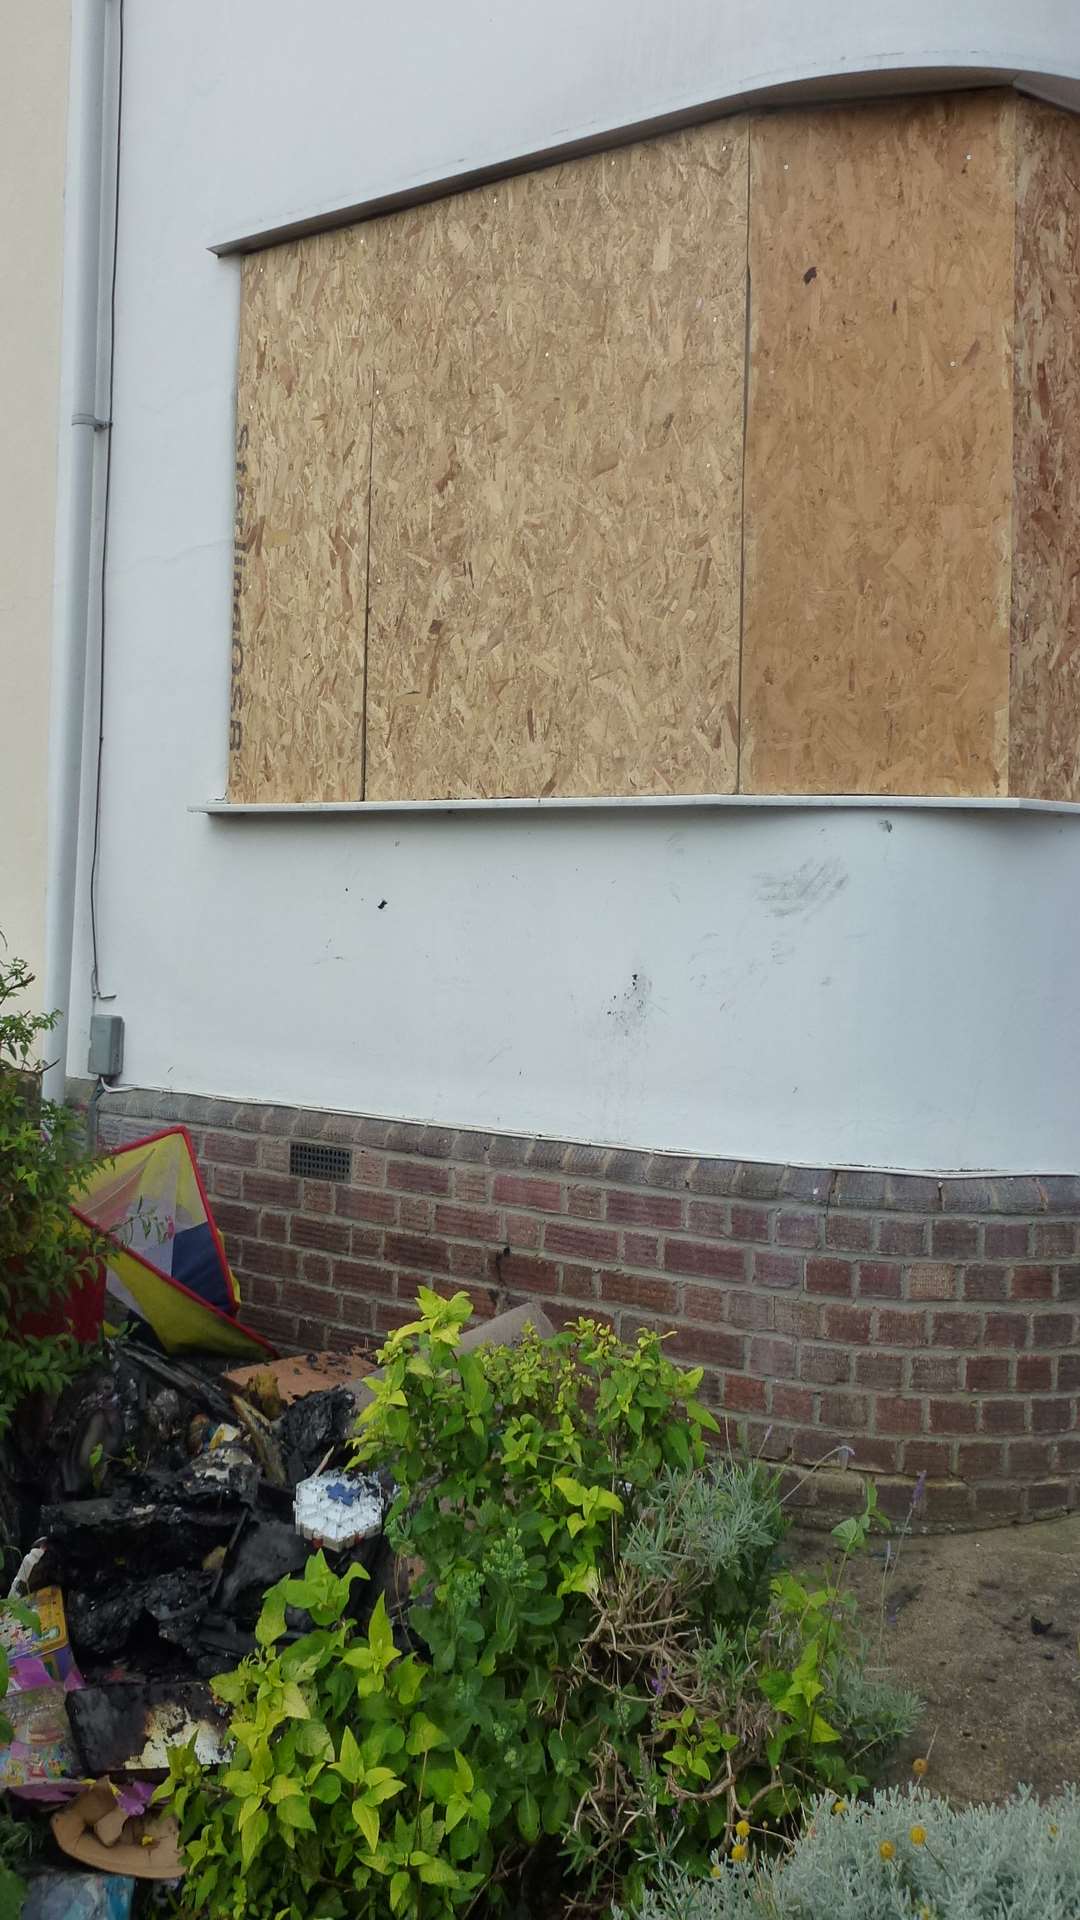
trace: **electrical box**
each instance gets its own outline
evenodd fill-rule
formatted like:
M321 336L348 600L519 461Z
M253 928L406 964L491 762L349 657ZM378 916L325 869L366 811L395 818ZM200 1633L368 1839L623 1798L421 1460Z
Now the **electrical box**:
M91 1076L106 1080L118 1078L122 1072L124 1045L124 1020L120 1015L105 1014L91 1016L88 1071Z

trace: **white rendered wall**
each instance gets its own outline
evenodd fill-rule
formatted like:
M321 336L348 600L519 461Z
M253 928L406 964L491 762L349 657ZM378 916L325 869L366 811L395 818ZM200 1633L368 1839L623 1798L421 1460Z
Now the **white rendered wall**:
M45 0L28 7L23 0L0 0L0 259L3 263L3 316L0 320L0 415L3 456L0 460L0 932L7 940L7 956L24 958L38 978L32 996L40 1008L44 959L47 812L46 801L62 267L69 24L68 0Z
M224 791L231 568L232 444L239 264L207 252L212 243L745 91L873 71L1080 76L1080 27L1072 4L861 4L800 0L552 0L543 8L434 3L361 8L352 0L188 0L182 8L128 0L101 868L101 986L127 1021L126 1080L136 1084L749 1158L921 1167L1080 1168L1079 818L1015 812L752 808L384 815L221 821L187 809ZM84 858L69 1069L83 1071L89 1008Z

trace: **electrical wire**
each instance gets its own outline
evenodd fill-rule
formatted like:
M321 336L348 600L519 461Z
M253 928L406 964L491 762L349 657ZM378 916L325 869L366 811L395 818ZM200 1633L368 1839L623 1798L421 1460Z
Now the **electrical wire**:
M120 174L124 64L124 0L117 0L118 44L111 271L109 302L109 333L107 395L104 430L106 435L99 593L100 614L98 696L98 730L96 751L93 835L89 883L89 903L92 961L90 986L93 1002L116 997L100 992L100 957L97 903L97 887L101 839L102 781L105 703L106 659L107 567L110 514L114 388L115 376L116 304L120 205Z

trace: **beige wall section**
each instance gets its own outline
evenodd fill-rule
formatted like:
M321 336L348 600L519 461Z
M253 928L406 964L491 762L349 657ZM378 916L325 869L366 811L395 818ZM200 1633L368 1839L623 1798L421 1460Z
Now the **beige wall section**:
M741 782L746 791L996 794L1007 787L1015 108L1012 96L988 93L855 109L783 112L754 118L751 136L751 354L746 479L746 543Z
M64 192L69 46L69 7L64 0L0 0L0 253L4 275L3 351L0 355L0 418L3 422L3 459L0 463L0 710L4 714L0 752L0 928L11 952L25 958L39 977L35 993L40 994L44 960L49 692L56 483Z
M735 787L748 131L742 117L513 179L381 222L375 427L367 798L729 792Z
M1014 483L1015 491L1011 677L1010 791L1020 795L1080 801L1080 120L1033 102L1018 102Z

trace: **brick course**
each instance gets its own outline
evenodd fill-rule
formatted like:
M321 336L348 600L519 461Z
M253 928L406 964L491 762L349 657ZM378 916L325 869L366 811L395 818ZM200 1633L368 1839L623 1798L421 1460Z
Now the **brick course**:
M107 1096L100 1113L101 1146L117 1145L178 1121L189 1126L251 1324L283 1347L374 1345L410 1315L418 1284L464 1288L480 1317L535 1297L558 1325L590 1313L630 1337L643 1325L673 1330L672 1354L706 1369L702 1395L772 1461L806 1466L839 1448L854 1450L846 1474L823 1473L806 1492L825 1512L852 1504L860 1467L875 1474L888 1512L906 1513L916 1477L926 1474L926 1524L980 1526L1063 1511L1080 1499L1080 1258L1077 1254L1080 1178L956 1179L780 1167L542 1141L198 1097L129 1091ZM352 1181L300 1180L288 1173L291 1141L344 1145L352 1149Z

